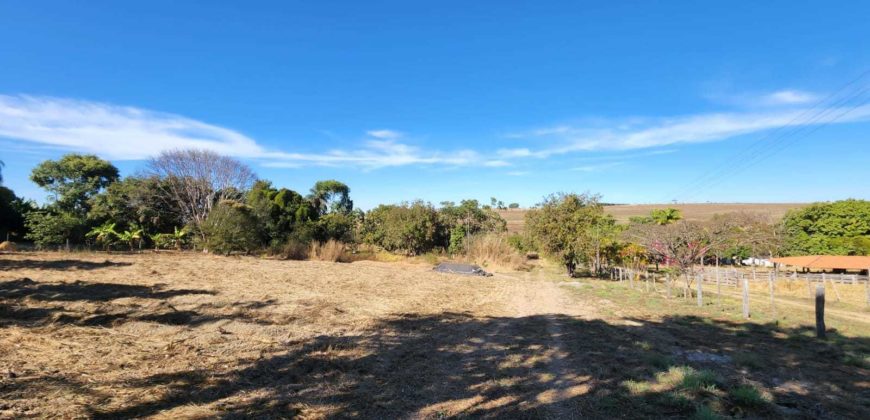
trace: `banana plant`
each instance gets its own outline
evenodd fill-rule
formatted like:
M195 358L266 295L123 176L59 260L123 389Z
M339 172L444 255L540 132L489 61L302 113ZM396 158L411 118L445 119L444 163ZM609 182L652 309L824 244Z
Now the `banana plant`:
M113 242L120 235L115 230L116 223L111 223L107 222L102 225L94 228L86 234L86 237L91 237L104 246L106 251L108 251Z
M170 236L172 240L176 250L181 250L183 242L185 239L188 233L185 228L178 229L180 228L174 226L174 231Z
M185 228L180 229L176 226L173 233L159 233L151 236L155 243L155 249L159 247L165 247L170 244L177 250L181 250L184 241L188 233Z
M132 228L121 233L117 235L119 240L126 242L129 246L131 251L134 251L134 243L141 241L142 237L144 233L144 230L140 228Z

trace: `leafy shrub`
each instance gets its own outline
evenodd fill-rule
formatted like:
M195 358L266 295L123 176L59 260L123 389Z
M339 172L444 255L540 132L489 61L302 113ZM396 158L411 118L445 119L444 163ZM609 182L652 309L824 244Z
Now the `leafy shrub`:
M408 255L419 255L435 248L443 234L438 213L431 204L419 201L397 205L380 205L367 213L361 231L363 242L379 246L390 252L402 253Z
M449 242L448 251L451 255L455 255L463 252L464 248L464 244L466 237L466 232L463 226L459 225L453 227L450 231L450 235Z
M323 216L316 222L314 235L314 239L321 242L326 242L332 240L343 242L353 242L354 220L350 214L338 213L330 213Z
M42 248L51 245L58 245L63 244L67 241L76 242L80 240L83 236L86 225L84 221L71 213L63 212L56 213L48 211L37 211L27 214L25 222L29 231L25 238L33 241L37 247Z
M218 204L209 214L202 226L202 230L205 237L205 246L213 252L227 254L236 251L249 253L259 247L261 243L257 230L257 221L249 206L230 200L225 200Z

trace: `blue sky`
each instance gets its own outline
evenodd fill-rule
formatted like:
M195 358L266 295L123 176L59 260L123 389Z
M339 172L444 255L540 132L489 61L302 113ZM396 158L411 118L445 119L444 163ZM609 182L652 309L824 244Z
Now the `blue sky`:
M597 191L609 202L658 203L670 201L769 202L870 198L870 73L870 4L863 2L568 2L246 1L58 2L52 1L0 1L0 155L5 183L20 195L42 200L44 193L26 179L34 164L70 151L95 153L114 162L127 175L139 170L145 158L169 147L205 147L242 158L263 178L304 193L317 179L334 178L348 183L359 207L419 198L433 201L491 197L530 206L553 191Z

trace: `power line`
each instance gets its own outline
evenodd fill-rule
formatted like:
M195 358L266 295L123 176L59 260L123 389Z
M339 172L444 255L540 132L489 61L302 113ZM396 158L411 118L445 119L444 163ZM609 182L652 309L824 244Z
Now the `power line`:
M700 189L713 185L723 176L737 171L735 166L745 168L764 158L763 154L790 140L788 136L793 136L814 125L821 124L809 132L814 132L823 126L839 119L860 106L862 102L843 113L828 121L820 122L823 118L859 97L867 91L868 87L862 87L842 97L838 98L843 91L870 74L870 69L868 69L839 88L833 93L817 103L812 107L802 112L781 126L755 140L752 144L724 160L716 167L693 181L672 197L685 198L688 193L694 193ZM822 109L816 110L824 105Z
M688 189L686 194L682 195L683 198L691 198L704 189L714 186L726 176L745 170L761 161L780 152L793 145L802 139L845 116L864 105L870 102L870 97L860 100L855 105L848 107L831 108L818 115L820 117L832 111L840 110L839 114L824 122L818 122L819 118L815 118L811 121L790 133L785 134L760 148L756 154L744 160L733 162L733 165L702 182L696 184L694 188ZM856 99L860 95L855 95L848 100ZM859 94L869 91L865 88Z
M681 190L674 196L681 196L687 191L694 189L696 185L704 183L709 178L717 177L717 173L729 170L732 166L734 161L742 161L746 158L750 158L758 154L758 149L765 147L767 139L776 136L781 132L792 128L792 124L800 120L827 102L833 102L825 107L830 108L844 99L836 100L835 98L842 92L850 86L870 74L870 69L869 69L839 88L834 92L808 109L793 118L785 124L762 136L749 146L734 154L731 158L723 160L720 165L694 181L688 186ZM816 116L823 115L817 113ZM827 109L822 111L823 114ZM741 155L745 155L744 159Z

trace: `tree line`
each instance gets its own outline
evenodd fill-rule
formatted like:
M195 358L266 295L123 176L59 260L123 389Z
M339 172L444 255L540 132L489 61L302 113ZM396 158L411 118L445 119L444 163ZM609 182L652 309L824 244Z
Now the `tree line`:
M40 248L75 245L114 249L160 248L169 249L204 249L223 254L264 252L298 256L310 244L334 241L346 244L368 244L393 253L413 256L437 251L456 256L467 252L475 237L497 234L505 239L489 243L507 243L515 253L540 253L563 264L569 276L581 267L592 273L601 273L605 266L614 264L635 265L654 263L685 269L699 263L781 255L825 254L870 255L870 202L856 199L816 204L791 211L779 222L757 213L734 213L719 215L704 223L684 220L678 209L667 208L654 210L647 216L633 217L628 224L619 224L605 212L599 195L554 193L526 212L524 234L507 235L505 220L495 211L520 207L492 198L489 206L474 200L433 204L421 200L377 206L366 213L354 207L349 186L336 180L317 181L305 195L258 178L248 166L235 159L204 150L177 150L164 152L147 161L142 172L122 178L114 165L93 155L70 154L38 164L29 178L49 193L49 200L41 206L16 196L12 191L0 185L0 234L15 241L30 241Z
M220 253L265 251L275 253L304 249L310 244L334 241L350 244L363 243L375 245L391 252L413 255L439 250L454 253L461 252L468 237L479 234L505 232L505 222L493 209L474 200L463 200L458 204L444 201L439 209L423 201L379 206L367 212L354 208L349 186L336 180L317 181L306 194L273 185L270 181L259 179L247 165L235 159L204 150L176 150L165 152L149 160L140 173L122 178L114 164L93 155L68 154L59 159L42 162L32 170L30 179L49 193L48 202L41 206L18 197L8 188L0 187L1 233L19 241L30 241L40 248L81 245L110 249L164 248L171 249L198 248Z

